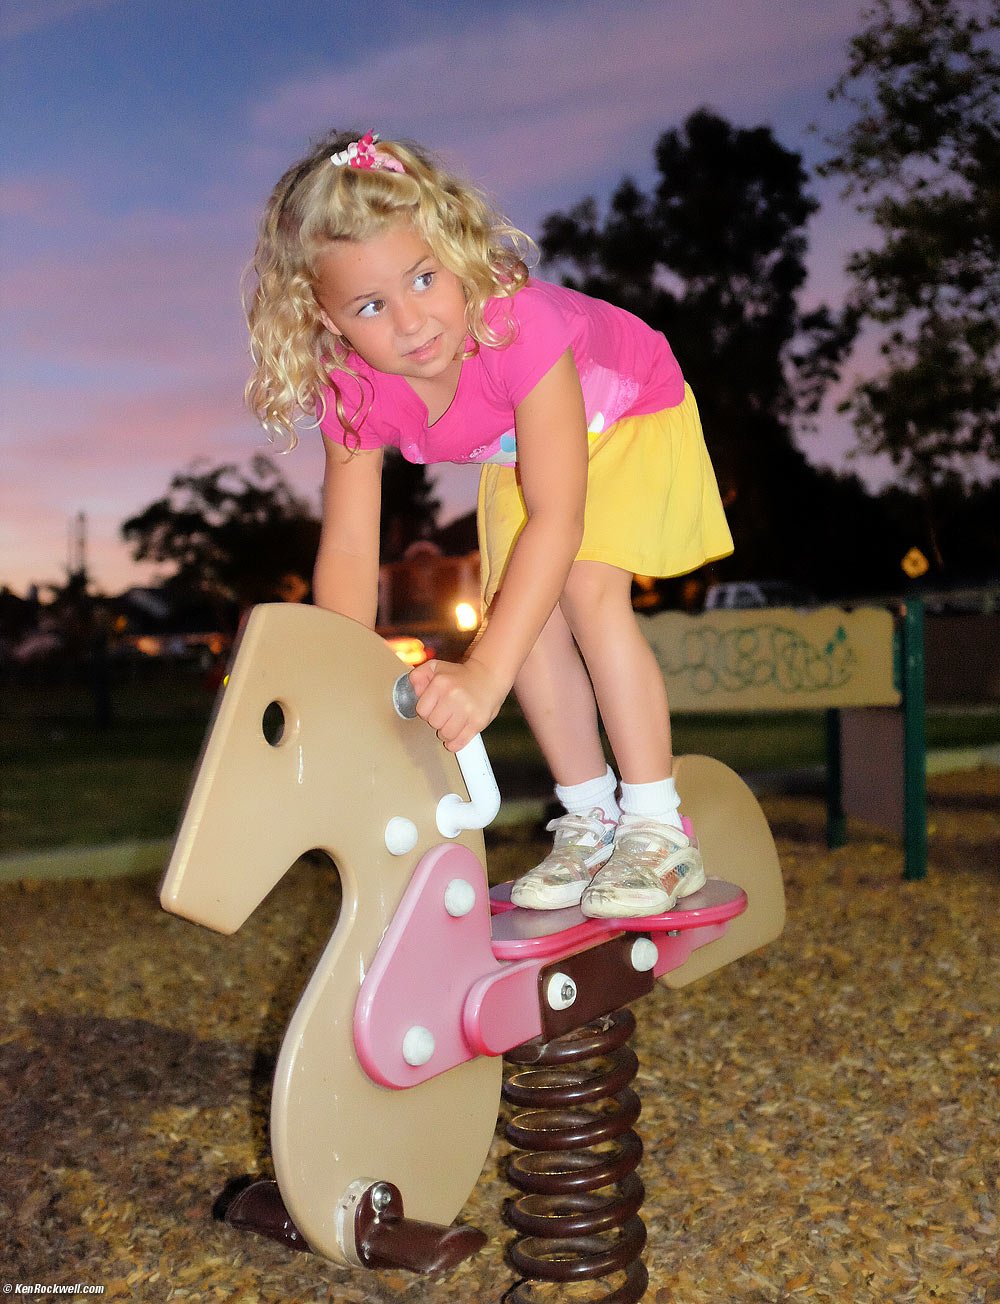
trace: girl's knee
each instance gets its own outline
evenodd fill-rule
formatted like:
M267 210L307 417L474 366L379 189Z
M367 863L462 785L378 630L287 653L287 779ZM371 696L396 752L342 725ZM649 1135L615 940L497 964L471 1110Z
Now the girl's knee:
M631 573L601 562L575 562L571 569L560 600L560 606L571 629L575 632L581 626L590 625L595 619L613 617L616 612L620 615L631 615Z

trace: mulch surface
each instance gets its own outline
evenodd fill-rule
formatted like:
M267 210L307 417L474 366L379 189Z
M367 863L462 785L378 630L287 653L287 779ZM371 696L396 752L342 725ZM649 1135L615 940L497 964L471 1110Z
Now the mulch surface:
M836 853L824 848L822 804L798 796L764 802L778 838L788 893L789 921L779 942L678 993L661 986L636 1005L646 1200L648 1300L660 1304L749 1304L812 1300L851 1304L1000 1301L1000 1135L997 1090L1000 1064L1000 770L982 769L931 781L931 871L924 882L903 883L899 843L864 829ZM485 1304L499 1300L514 1278L502 1255L511 1235L499 1215L509 1189L500 1170L508 1147L499 1135L461 1218L489 1234L487 1248L445 1277L355 1272L232 1229L212 1219L212 1203L229 1181L247 1172L268 1174L267 1119L270 1078L283 1027L336 917L336 876L326 864L304 860L234 937L219 936L161 912L149 879L1 886L4 1027L0 1033L1 1281L105 1286L104 1299L274 1302L315 1301ZM508 834L492 844L491 875L504 878L531 863L531 839ZM602 1297L594 1286L545 1296L562 1300Z

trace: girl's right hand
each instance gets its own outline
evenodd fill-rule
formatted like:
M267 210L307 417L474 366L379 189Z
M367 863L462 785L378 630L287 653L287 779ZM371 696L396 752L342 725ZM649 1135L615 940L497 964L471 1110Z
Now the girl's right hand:
M465 746L494 719L509 690L499 683L488 667L472 658L462 663L431 660L415 668L409 675L417 696L416 713L431 726L449 751L456 752Z

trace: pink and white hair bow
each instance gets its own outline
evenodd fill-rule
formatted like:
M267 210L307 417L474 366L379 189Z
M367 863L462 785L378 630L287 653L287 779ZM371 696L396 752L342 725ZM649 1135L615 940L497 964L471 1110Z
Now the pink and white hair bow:
M336 166L364 170L384 170L404 174L405 170L401 163L390 155L376 151L375 145L379 138L376 133L369 131L357 141L349 143L345 149L331 156L331 162Z

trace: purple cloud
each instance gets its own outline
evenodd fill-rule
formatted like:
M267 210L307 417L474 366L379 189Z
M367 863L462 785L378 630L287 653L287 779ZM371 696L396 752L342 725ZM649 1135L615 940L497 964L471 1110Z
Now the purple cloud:
M796 21L790 23L786 6L755 0L735 7L721 0L630 7L626 18L616 7L592 1L551 10L540 6L523 13L486 11L471 28L410 46L375 46L345 68L304 77L277 88L253 115L268 136L291 139L297 149L307 133L335 124L368 126L414 138L455 157L501 196L524 196L537 187L576 187L595 175L649 168L654 134L706 102L744 122L772 115L776 99L833 77L841 44L857 15L856 0L813 0L795 5Z

